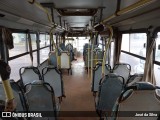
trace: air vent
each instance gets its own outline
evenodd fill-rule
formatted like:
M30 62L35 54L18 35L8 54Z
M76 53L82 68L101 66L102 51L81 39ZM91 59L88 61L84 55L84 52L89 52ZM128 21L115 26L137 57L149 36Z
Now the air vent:
M5 15L0 13L0 17L4 17Z
M87 9L82 8L84 9L80 8L58 8L56 9L58 13L62 16L93 16L97 13L98 9L91 9L85 8Z

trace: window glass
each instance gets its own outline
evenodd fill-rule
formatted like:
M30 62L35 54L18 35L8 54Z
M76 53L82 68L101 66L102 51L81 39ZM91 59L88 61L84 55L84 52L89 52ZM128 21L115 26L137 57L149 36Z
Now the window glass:
M30 55L29 54L24 56L23 56L10 61L9 60L9 64L11 68L11 73L10 78L15 80L16 81L20 79L19 74L19 70L21 67L30 66L31 64Z
M103 46L102 48L102 44L99 44L98 46L102 51Z
M44 34L40 34L40 48L45 47L45 45L46 35Z
M160 32L158 32L156 42L156 47L155 56L155 60L160 62Z
M160 62L160 32L158 32L156 40L156 45L155 56L155 60L159 62ZM157 87L158 86L160 86L160 81L159 77L160 69L160 65L158 65L154 64L154 70L156 82Z
M104 43L103 42L104 38L100 38L100 36L98 42L98 47L102 49L104 49L102 48L106 46L102 44Z
M77 42L79 38L78 39L75 37L69 37L67 38L71 38L75 40L67 40L65 41L65 45L69 44L68 43L72 44L74 48L77 48Z
M102 44L102 39L99 39L98 43L101 44Z
M73 47L76 48L77 48L77 39L76 38L72 38L75 39L71 42L73 42Z
M15 56L23 53L27 52L26 49L26 34L24 33L12 33L14 45L14 48L10 50L9 51L9 57Z
M56 35L53 35L53 39L55 44L56 44Z
M50 45L50 35L46 34L40 34L40 48ZM54 38L53 37L53 39L54 39Z
M122 34L122 39L121 50L123 50L129 52L129 34Z
M30 34L31 36L32 46L32 50L33 50L37 49L36 40L37 40L36 35L37 34Z
M131 65L131 74L140 73L138 74L143 74L144 72L145 61L143 59L143 61L139 58L129 55L125 53L121 52L120 61L122 63L127 63Z
M16 81L20 79L19 74L19 70L21 67L30 66L31 66L31 61L29 53L28 55L23 56L12 60L10 61L9 62L10 68L11 66L11 73L10 78L15 80ZM37 52L33 52L33 66L37 66Z
M70 37L67 38L70 39L74 39L74 40L67 40L65 41L65 45L69 44L69 43L73 45L74 44L75 44L75 39L74 38Z
M84 37L79 37L77 40L77 50L81 52L82 54L83 50L83 46L87 43L88 43L89 40Z
M46 44L47 46L50 45L50 35L46 35Z
M110 60L111 58L110 63L110 64L113 69L113 61L114 49L114 42L111 42L111 56Z
M130 52L141 56L146 57L146 45L147 37L146 33L133 33L135 34L130 34Z
M160 71L160 66L155 64L154 65L154 70L156 82L157 87L158 86L160 86L160 81L159 77Z
M74 40L67 40L65 41L65 45L67 45L69 43L73 45L73 47L77 49L77 51L83 52L81 51L83 51L83 47L86 42L87 44L89 40L88 39L90 38L82 37L73 37Z
M37 51L36 51L34 52L33 53L33 66L37 66Z
M49 52L49 50L50 52L49 47L45 48L40 50L40 63L44 62L47 58L48 59Z

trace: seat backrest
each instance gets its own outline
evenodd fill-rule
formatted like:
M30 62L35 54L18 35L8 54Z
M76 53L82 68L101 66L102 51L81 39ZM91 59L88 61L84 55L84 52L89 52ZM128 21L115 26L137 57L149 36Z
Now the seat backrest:
M43 63L38 66L39 71L41 74L42 76L42 69L48 66L48 59L43 62Z
M57 61L56 52L53 51L49 53L49 65L53 65L53 66L57 67Z
M91 48L91 44L90 46L87 42L83 47L83 54L85 57L86 51L89 47L90 48Z
M125 83L126 83L130 75L131 67L130 65L125 63L120 63L122 64L116 64L113 68L113 73L115 73L123 77L125 81Z
M97 60L99 61L103 61L103 57L104 53L103 51L99 50L98 49L97 54L98 59L102 59L102 60Z
M118 109L116 120L126 120L130 119L135 120L159 120L157 119L160 113L160 100L158 94L157 96L156 90L157 88L153 85L149 83L145 82L138 82L133 86L131 86L126 89L121 95L121 96L118 101ZM123 112L127 111L131 111L133 112L132 116L126 117L121 115L120 117L120 111L124 111ZM143 115L143 117L135 117L136 113L139 114ZM145 117L144 115L145 111L147 113L149 117ZM157 114L157 118L156 116L151 116L151 113L156 114ZM127 96L126 94L127 92L128 94ZM129 91L131 92L128 92ZM124 96L125 95L125 98Z
M60 54L61 58L60 56L61 61L60 59L61 63L60 67L63 69L70 69L71 67L71 62L70 64L71 60L70 62L70 56L68 52L61 52L61 56Z
M56 118L56 111L55 98L53 88L48 84L50 83L46 83L42 81L33 81L32 83L28 84L27 84L24 86L30 88L26 93L27 101L28 99L29 109L31 111L46 111L53 112L52 115L55 116L51 119L48 120L54 120Z
M48 67L45 67L42 72L42 76L44 81L45 82L49 83L53 88L54 90L55 96L58 97L64 96L64 91L63 84L62 75L60 71L55 67L50 67L52 66Z
M73 50L73 45L70 43L69 42L66 46L66 50L70 51Z
M40 73L37 67L30 66L32 67L24 67L20 68L20 77L22 81L23 85L25 85L25 84L33 82L35 80L42 80L42 78Z
M14 98L16 102L17 106L16 104L16 111L28 111L27 105L24 93L23 92L19 85L15 82L11 80L10 81L10 82L13 92L15 98ZM2 83L0 83L0 100L6 101L6 97Z
M144 74L135 74L131 76L130 76L126 83L126 86L131 86L137 82L138 82L142 81L143 75Z
M93 77L92 82L92 89L91 87L92 92L96 92L99 91L99 83L102 77L102 64L97 64L95 68L93 70L93 75L92 79ZM109 72L110 73L111 68L110 65L106 64L105 67L105 74L106 76Z
M100 111L111 111L117 99L120 95L123 89L124 85L124 78L115 74L111 73L107 75L106 75L103 81L101 82L99 92L98 99L98 103L96 109Z

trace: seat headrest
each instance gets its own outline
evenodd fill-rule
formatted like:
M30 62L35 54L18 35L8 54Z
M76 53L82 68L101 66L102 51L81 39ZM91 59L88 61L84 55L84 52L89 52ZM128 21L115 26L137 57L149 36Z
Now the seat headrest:
M115 73L110 73L105 76L111 77L115 77L119 76Z
M41 80L35 80L31 83L33 84L37 84L39 85L43 84L43 81Z
M136 85L136 89L139 90L155 90L156 89L154 85L148 82L138 82L134 85Z
M107 73L109 74L105 75L105 79L111 78L112 79L114 78L119 79L124 85L124 78L123 77L118 75L115 73Z
M97 61L96 66L102 66L102 62L98 62Z

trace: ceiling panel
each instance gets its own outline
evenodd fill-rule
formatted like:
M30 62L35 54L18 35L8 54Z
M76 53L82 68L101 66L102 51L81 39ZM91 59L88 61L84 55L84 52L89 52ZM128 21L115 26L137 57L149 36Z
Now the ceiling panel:
M141 0L121 0L120 9L127 7Z
M46 13L43 13L45 12L41 10L34 5L29 4L27 0L0 0L0 11L2 11L6 12L10 14L12 14L18 17L20 17L36 22L41 23L46 25L50 25L50 24L47 17Z
M3 11L18 17L20 20L16 20L22 22L24 21L25 22L27 21L21 20L22 18L32 21L36 23L40 23L46 25L51 25L47 17L46 13L34 5L28 3L28 0L0 0L0 11ZM42 3L54 3L56 8L96 8L103 7L105 8L103 11L103 15L102 19L104 19L115 12L116 8L117 1L113 0L36 0L37 2ZM65 17L63 16L61 17L62 21L62 24L64 27L63 22L65 20L66 20L66 24L67 23L72 27L85 27L90 21L92 17L90 16L69 16ZM59 15L55 9L54 10L54 17L55 23L60 24L59 17L58 17ZM100 9L96 15L97 16L95 20L97 21L95 22L99 22L100 14ZM51 13L50 9L47 10Z
M85 27L88 23L89 25L89 21L90 21L92 17L90 16L66 16L68 17L63 17L66 21L66 23L68 23L70 27Z
M5 14L6 15L4 18L0 18L0 19L14 21L19 23L31 25L36 23L37 27L38 26L37 22L38 23L48 26L52 26L48 20L46 13L34 5L28 3L28 0L0 0L0 12ZM95 8L104 7L103 12L102 20L114 14L117 8L117 1L119 0L36 0L37 2L42 3L54 3L56 8ZM156 13L152 13L147 15L140 15L141 14L146 13L144 12L148 13L148 10L152 10L160 7L160 0L157 0L157 1L140 9L136 9L136 10L126 14L118 16L108 22L110 24L114 24L119 26L130 25L136 23L134 22L139 22L139 23L145 20L155 19L160 16L159 14L153 15ZM84 27L89 23L92 18L93 21L93 16L63 16L61 17L62 21L62 26L64 24L63 21L65 20L67 24L71 27ZM141 0L121 0L121 9L133 4ZM54 19L57 24L60 24L59 17L58 18L59 15L55 9L54 10ZM97 16L95 20L97 20L94 22L99 22L100 20L100 9L99 9L96 15ZM134 17L138 15L139 15L141 16L139 17ZM50 12L51 13L50 9L46 9ZM132 18L129 21L128 18Z
M67 7L71 8L69 7L78 8L96 8L103 5L103 0L37 0L38 2L45 3L49 3L50 2L55 3L55 7L60 8L69 8Z
M55 4L55 8L95 8L104 7L103 12L102 20L114 13L116 10L117 5L117 1L113 0L37 0L38 2L43 3L53 3ZM66 20L66 24L67 22L70 26L74 27L84 27L87 23L88 25L92 17L90 16L66 16L68 17L62 16L62 21L65 20ZM54 11L54 15L56 23L59 23L59 18L56 17L59 15L56 11L55 9ZM97 20L94 22L99 22L100 20L100 9L99 9L96 15L97 16L95 20ZM74 25L72 24L75 23ZM77 26L76 25L77 23Z
M142 7L138 9L136 9L133 11L127 13L123 15L118 16L112 19L107 23L112 24L122 21L123 21L129 18L134 18L132 17L140 16L143 20L143 14L146 14L147 15L147 17L153 17L151 16L155 14L152 13L152 11L157 11L155 10L160 9L160 0L157 0L157 1L150 4L146 6ZM147 14L148 13L151 12L151 13L152 14L148 15ZM160 14L156 14L159 15L160 15Z

